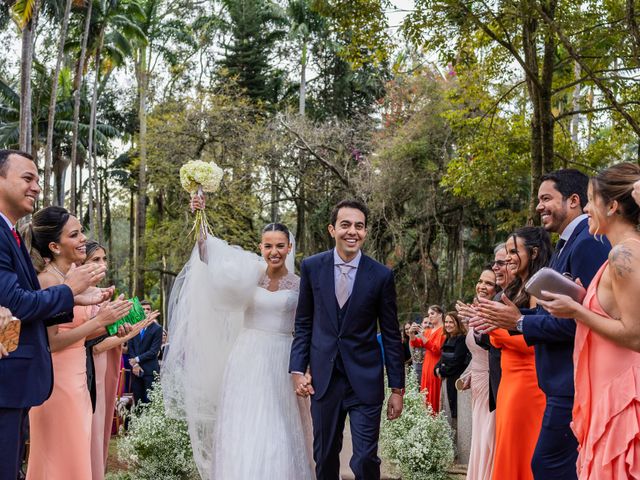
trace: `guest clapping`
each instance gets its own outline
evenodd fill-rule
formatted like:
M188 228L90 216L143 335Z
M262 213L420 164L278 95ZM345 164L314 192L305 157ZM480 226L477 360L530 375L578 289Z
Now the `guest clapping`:
M16 223L24 216L32 213L40 192L38 170L30 155L24 152L0 149L0 304L8 308L21 322L19 342L17 349L1 361L0 378L0 463L0 479L16 480L20 466L21 456L19 452L23 443L22 428L30 407L40 404L49 397L52 386L51 357L46 336L45 325L69 320L75 302L100 302L109 292L93 291L90 295L80 296L89 286L97 284L104 276L104 271L92 266L70 269L64 281L42 291L22 238L15 228Z
M594 235L606 235L613 247L608 259L596 274L588 289L583 305L566 296L543 291L545 299L538 302L554 316L564 318L575 318L578 323L575 336L574 358L575 368L575 397L573 411L573 430L580 445L577 465L579 479L616 479L640 477L640 386L640 324L637 317L640 292L640 234L637 229L640 219L640 208L634 199L634 186L640 179L640 168L637 164L623 163L606 169L590 181L586 211L589 218L589 231Z
M125 316L131 308L130 302L120 299L103 306L95 316L91 316L91 307L78 306L74 308L73 322L48 327L47 332L52 355L54 377L53 388L50 398L42 405L31 409L29 414L30 426L30 454L28 463L27 480L38 480L44 478L64 478L72 480L87 480L92 478L91 461L91 432L92 412L91 401L87 387L86 354L84 343L86 337ZM47 207L34 214L24 242L29 245L34 264L45 266L38 276L39 281L45 288L62 284L73 265L82 263L86 256L86 240L79 221L62 207Z
M533 479L531 461L541 426L545 403L544 395L539 388L535 367L533 348L526 345L521 335L510 335L505 329L496 329L490 333L492 345L501 349L502 377L498 393L496 413L496 441L493 476L494 480L511 479ZM493 319L503 314L506 309L519 309L522 314L532 312L536 305L536 299L530 296L524 289L524 285L531 276L549 262L552 252L549 236L542 227L523 227L515 232L506 242L507 262L514 275L514 279L507 287L502 297L504 304L480 298L478 309L482 317Z

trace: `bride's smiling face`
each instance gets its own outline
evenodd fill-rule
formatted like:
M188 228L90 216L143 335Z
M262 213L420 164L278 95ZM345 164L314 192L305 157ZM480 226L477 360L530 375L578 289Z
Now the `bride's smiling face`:
M262 234L262 240L260 244L260 249L262 256L271 268L278 268L284 265L285 260L291 249L288 237L284 232L278 231L267 231Z

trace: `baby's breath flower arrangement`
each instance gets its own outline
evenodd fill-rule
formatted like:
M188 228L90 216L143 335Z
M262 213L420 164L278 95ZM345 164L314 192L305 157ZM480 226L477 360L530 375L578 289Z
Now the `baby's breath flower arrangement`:
M111 477L118 480L200 480L194 459L186 422L168 417L165 413L161 386L156 379L153 389L149 392L150 404L138 406L129 418L129 426L127 432L123 432L118 441L118 458L128 466L127 471Z
M400 470L403 480L443 480L448 478L447 471L454 461L453 433L446 417L442 414L434 415L430 406L425 406L425 395L419 392L414 371L409 371L406 376L406 392L404 398L404 405L401 417L393 421L388 421L384 415L381 427L380 444L382 455L396 464Z
M208 162L201 160L192 160L183 165L180 170L180 179L183 189L192 195L197 194L201 195L204 192L214 192L219 189L223 175L222 169L213 162ZM196 210L195 217L194 230L197 237L203 234L210 228L204 210Z

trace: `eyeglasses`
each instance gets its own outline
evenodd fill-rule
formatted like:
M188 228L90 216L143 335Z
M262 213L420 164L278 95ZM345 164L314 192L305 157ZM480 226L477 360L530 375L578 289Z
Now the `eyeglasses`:
M508 262L504 260L497 260L493 262L492 265L493 266L503 267L507 265Z

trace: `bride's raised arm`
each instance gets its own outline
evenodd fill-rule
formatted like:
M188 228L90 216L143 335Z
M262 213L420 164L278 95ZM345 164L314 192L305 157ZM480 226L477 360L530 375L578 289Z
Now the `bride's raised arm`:
M200 258L203 263L208 264L208 258L206 244L206 230L202 228L198 233L197 241L199 250ZM203 192L198 194L193 195L190 201L190 207L192 214L197 210L204 210L206 206L206 200Z

